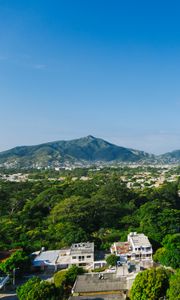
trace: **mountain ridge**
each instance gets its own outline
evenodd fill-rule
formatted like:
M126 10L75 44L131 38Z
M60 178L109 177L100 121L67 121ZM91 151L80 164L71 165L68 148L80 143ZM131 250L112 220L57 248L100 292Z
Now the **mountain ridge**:
M16 167L23 168L34 167L32 168L41 167L56 167L66 163L71 163L71 164L80 162L85 164L86 163L93 164L98 162L111 163L109 162L135 163L154 162L171 163L180 162L180 150L177 150L160 155L149 154L147 152L115 145L100 138L97 138L89 134L88 136L81 138L70 140L62 140L44 143L36 145L26 146L18 146L8 150L0 152L0 165L6 167Z

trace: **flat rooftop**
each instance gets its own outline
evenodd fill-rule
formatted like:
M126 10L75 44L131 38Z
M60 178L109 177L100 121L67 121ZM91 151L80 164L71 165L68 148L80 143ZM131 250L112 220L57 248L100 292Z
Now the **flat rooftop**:
M94 252L94 243L84 242L85 243L80 243L72 244L71 248L70 249L70 253L71 255L77 253L88 253L92 252L90 253Z
M71 300L123 300L125 299L123 294L121 293L118 293L114 294L100 294L92 296L72 296L68 299Z
M116 274L108 273L103 273L99 274L95 273L91 273L89 274L79 275L74 285L73 289L73 293L85 293L102 292L123 291L127 291L127 287L126 278L124 277L119 277L118 278ZM99 275L100 276L102 277L100 279Z
M59 254L60 250L51 250L47 251L44 251L42 252L34 259L33 264L34 266L38 266L41 262L46 261L46 262L51 264L55 264L57 259L58 259Z
M146 236L142 233L140 234L135 234L130 236L135 247L139 247L142 246L147 247L151 247L151 245L147 236Z
M71 262L71 256L67 254L68 255L59 255L57 260L57 264L66 265L70 264Z

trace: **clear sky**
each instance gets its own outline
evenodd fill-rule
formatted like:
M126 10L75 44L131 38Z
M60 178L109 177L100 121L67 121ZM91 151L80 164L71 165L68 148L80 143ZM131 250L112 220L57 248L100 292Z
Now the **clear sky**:
M0 126L1 130L0 151L19 145L36 144L49 141L82 137L90 134L120 145L156 153L162 153L180 148L180 1L151 0L23 0L0 0Z

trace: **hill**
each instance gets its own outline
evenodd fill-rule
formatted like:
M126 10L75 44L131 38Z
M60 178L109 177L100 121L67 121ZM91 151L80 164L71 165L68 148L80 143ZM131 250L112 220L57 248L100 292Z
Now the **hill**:
M173 150L175 151L169 152L159 156L159 158L162 162L167 163L180 163L180 150Z
M32 146L22 146L11 149L0 153L0 162L1 166L26 168L29 167L45 167L49 166L52 167L59 166L66 163L85 163L92 164L98 162L128 162L137 162L154 159L155 156L149 154L145 152L141 151L118 146L110 143L102 139L94 137L90 135L83 138L66 141L62 141L50 142L38 145Z

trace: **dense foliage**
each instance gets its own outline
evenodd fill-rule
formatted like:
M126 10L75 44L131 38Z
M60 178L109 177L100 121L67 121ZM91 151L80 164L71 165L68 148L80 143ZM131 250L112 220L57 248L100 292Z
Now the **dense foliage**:
M0 263L0 270L7 274L12 272L14 271L15 273L17 269L18 270L18 274L21 274L25 272L25 271L27 272L30 266L30 261L29 257L25 252L21 250L18 250L12 254L9 258L5 260Z
M161 268L156 268L152 269L151 269L138 273L133 283L130 294L130 299L133 300L158 300L166 295L166 290L168 289L169 285L169 277L170 275L165 269Z
M113 242L126 240L128 233L132 231L142 232L148 236L153 246L155 260L166 266L171 266L174 270L180 267L180 210L180 185L179 181L165 184L158 188L152 187L140 189L128 189L126 183L120 180L122 176L130 174L133 181L133 169L124 168L123 173L117 169L106 168L98 171L83 169L77 169L72 172L64 171L63 175L53 171L31 172L30 180L25 182L12 182L0 180L0 250L17 249L23 249L15 252L11 257L0 264L0 269L8 273L19 267L22 272L28 263L27 254L38 250L42 247L49 249L59 249L70 245L74 242L93 241L98 249L108 249ZM163 269L144 271L137 276L131 292L131 299L155 299L165 296L167 288L168 299L177 299L179 271L175 272L168 284L168 273ZM18 289L18 299L56 299L57 293L60 298L66 298L77 276L81 271L77 266L65 271L57 272L54 278L55 285L51 285L36 278L32 279ZM85 180L81 180L81 176L86 176ZM111 260L110 265L115 264ZM154 170L150 170L153 175Z
M161 263L161 264L166 266L170 266L175 269L178 268L180 268L180 234L178 233L179 234L168 235L163 239L162 243L164 247L158 249L155 254L154 256L154 260Z
M44 281L37 277L33 277L24 284L20 286L17 290L17 295L19 300L59 300L60 298L61 293L54 285L49 283L46 281Z
M173 274L170 278L170 286L168 290L167 291L167 295L169 300L180 300L180 269L178 269L175 274Z
M10 249L20 247L29 252L40 249L43 246L49 249L58 249L62 247L70 245L74 242L93 241L99 249L108 249L112 242L122 240L126 240L127 233L131 231L144 232L150 239L153 245L154 250L163 247L162 251L168 251L168 262L163 264L168 264L175 268L179 267L179 260L177 251L179 246L178 236L180 225L180 198L178 193L180 186L178 182L172 183L167 183L158 188L148 188L132 190L127 188L125 183L120 180L120 174L115 170L104 169L97 172L78 169L74 171L76 181L70 173L65 176L62 181L55 178L47 181L48 173L37 175L43 178L25 182L12 182L0 181L0 233L1 237L0 244L0 250ZM83 181L79 179L82 174L87 175L87 180ZM162 256L157 255L157 260L162 262ZM169 233L172 238L168 241ZM31 173L35 178L36 174Z
M63 270L56 273L55 272L54 279L54 284L48 282L40 279L39 277L33 277L30 279L24 284L17 288L17 292L18 298L20 300L53 300L66 299L68 298L71 291L73 285L77 277L77 275L85 273L83 272L85 271L81 268L76 266L72 266L67 270Z
M75 266L77 265L73 265L67 270L62 270L55 273L54 278L54 283L56 287L56 288L60 289L62 298L67 299L70 293L74 283L78 275L80 275L84 273L84 270L80 267Z

